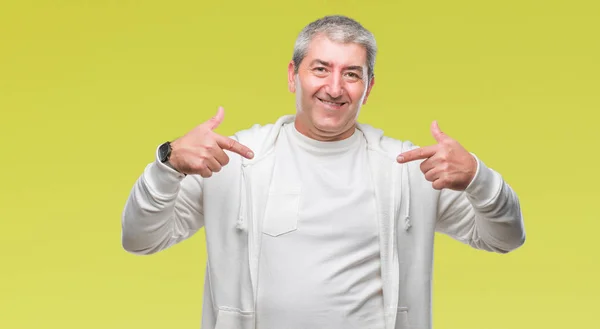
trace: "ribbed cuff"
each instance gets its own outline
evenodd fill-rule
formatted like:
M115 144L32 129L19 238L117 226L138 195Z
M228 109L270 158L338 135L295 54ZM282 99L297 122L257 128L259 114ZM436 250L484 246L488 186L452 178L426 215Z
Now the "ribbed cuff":
M471 153L475 158L478 164L476 173L473 179L465 190L470 201L477 207L483 207L493 202L497 197L501 190L503 180L499 173L487 167L475 154Z
M185 175L168 166L160 161L159 157L158 146L155 155L155 161L149 164L146 168L144 173L144 177L146 181L154 191L164 195L171 195L177 192L181 182L185 176Z

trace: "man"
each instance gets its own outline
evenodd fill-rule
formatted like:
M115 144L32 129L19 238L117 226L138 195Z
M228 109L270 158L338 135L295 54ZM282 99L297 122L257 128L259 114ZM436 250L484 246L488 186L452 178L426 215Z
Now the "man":
M158 147L156 161L149 164L134 186L123 213L122 242L125 249L133 254L153 254L190 237L202 227L206 230L208 259L203 304L202 329L369 328L376 329L431 328L431 287L434 232L441 232L475 248L500 253L510 252L524 243L525 235L518 198L503 178L432 123L431 132L437 143L422 148L386 137L381 131L356 121L361 105L365 104L374 83L375 41L371 33L354 20L341 16L328 16L307 25L299 35L288 70L288 89L296 94L296 114L279 118L274 124L253 126L230 137L222 136L214 132L225 116L221 107L215 116L178 139Z

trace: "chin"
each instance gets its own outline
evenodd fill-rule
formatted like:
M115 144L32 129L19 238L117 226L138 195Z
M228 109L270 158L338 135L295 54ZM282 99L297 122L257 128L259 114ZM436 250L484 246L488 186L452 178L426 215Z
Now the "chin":
M341 120L340 119L336 117L326 116L319 116L321 117L313 118L313 120L314 126L319 129L327 131L334 130L342 127L341 123L340 125Z
M338 134L342 132L346 129L344 122L341 118L334 118L331 117L327 118L317 118L314 122L314 127L323 132L331 134Z

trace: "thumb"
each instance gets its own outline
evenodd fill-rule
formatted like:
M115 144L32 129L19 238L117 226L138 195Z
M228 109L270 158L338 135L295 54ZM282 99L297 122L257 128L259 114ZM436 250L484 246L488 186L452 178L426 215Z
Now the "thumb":
M434 120L431 125L430 129L433 136L435 140L439 143L443 141L443 140L447 138L447 135L441 131L438 125L437 120Z
M208 127L212 130L213 129L215 129L220 125L223 120L224 116L224 111L223 107L220 106L218 109L217 114L210 119L207 123Z

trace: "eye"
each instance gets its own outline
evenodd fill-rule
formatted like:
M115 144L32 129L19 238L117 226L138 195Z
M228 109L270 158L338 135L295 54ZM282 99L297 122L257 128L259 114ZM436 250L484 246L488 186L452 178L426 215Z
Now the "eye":
M361 76L353 72L349 72L345 74L352 79L361 79Z

